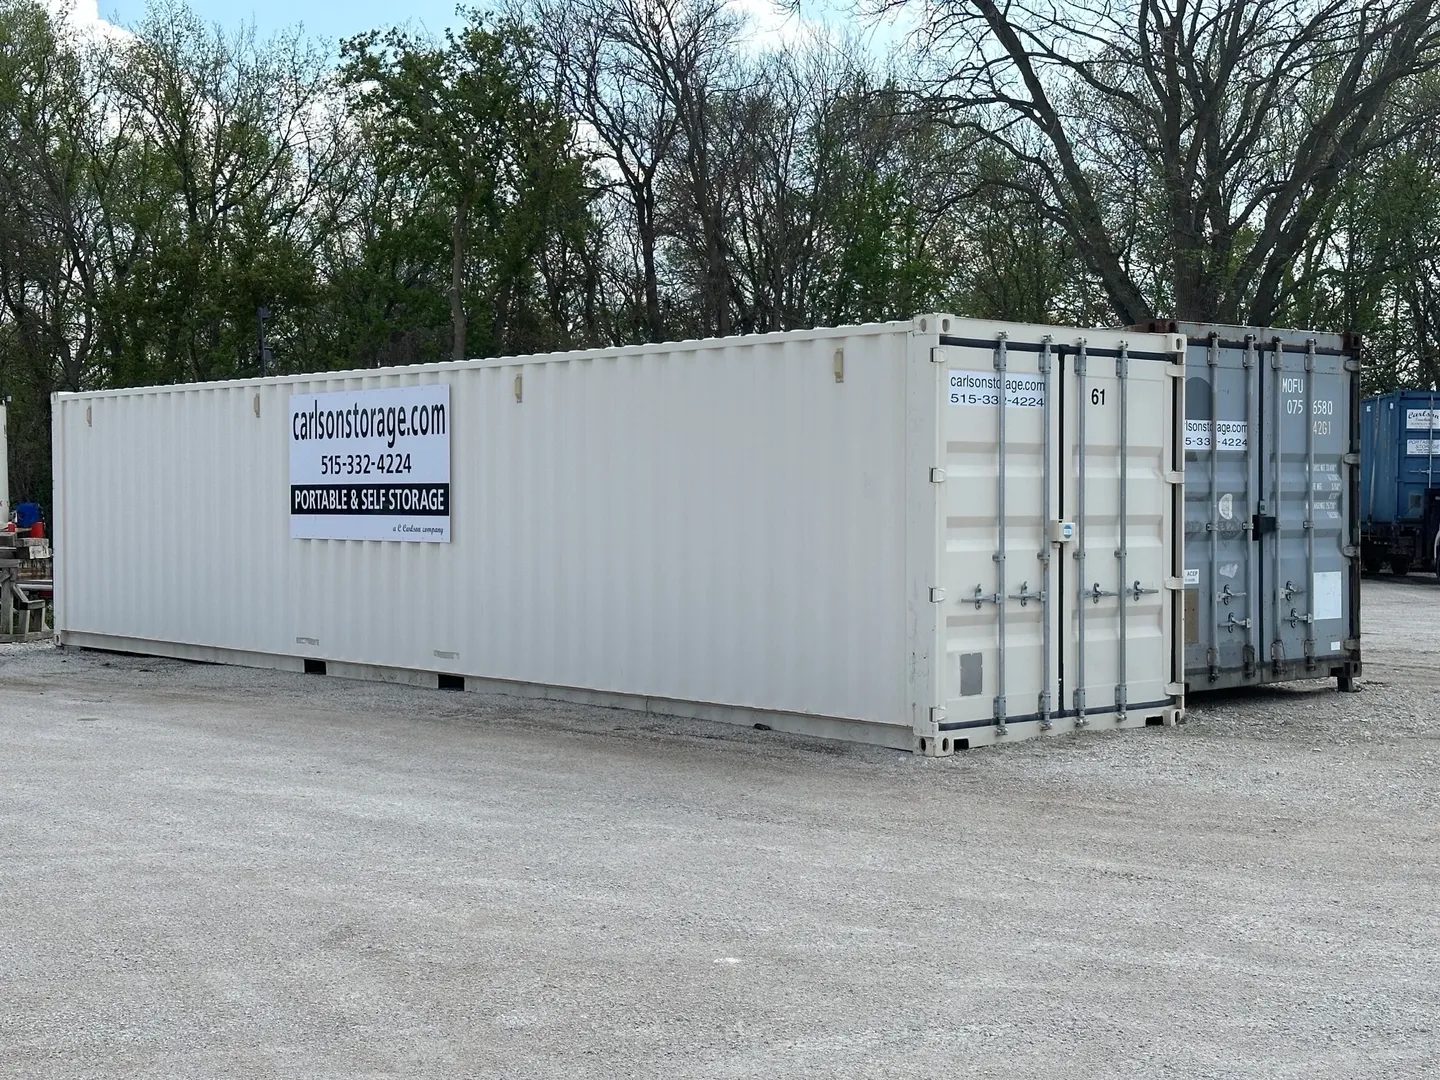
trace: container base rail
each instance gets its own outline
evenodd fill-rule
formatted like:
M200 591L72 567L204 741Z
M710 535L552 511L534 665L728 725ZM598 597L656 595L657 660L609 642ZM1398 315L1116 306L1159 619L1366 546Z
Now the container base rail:
M824 739L860 743L931 756L942 756L1001 742L994 725L940 727L936 735L918 737L908 725L595 690L340 661L66 631L56 634L61 647L186 661L292 672L437 690L490 694L625 710L650 715L725 724ZM1132 705L1123 716L1112 713L1094 713L1078 724L1074 712L1052 716L1050 726L1041 730L1039 716L1010 718L1014 736L1067 734L1079 730L1114 730L1175 726L1184 722L1184 708L1172 699L1148 705Z

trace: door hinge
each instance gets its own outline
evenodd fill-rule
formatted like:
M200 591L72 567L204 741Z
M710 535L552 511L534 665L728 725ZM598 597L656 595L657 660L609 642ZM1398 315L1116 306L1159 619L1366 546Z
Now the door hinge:
M1347 545L1342 548L1342 555L1347 558L1354 558L1358 557L1360 553L1358 547L1354 545Z
M1362 369L1362 363L1359 359L1351 358L1345 360L1343 364L1344 371L1351 373L1359 373Z
M1164 474L1164 480L1167 484L1174 485L1183 485L1185 477L1183 471L1171 470L1166 470Z
M944 588L936 587L932 587L929 591L929 595L931 603L939 603L944 601L946 594Z
M1341 456L1341 462L1346 465L1357 466L1361 464L1361 456L1357 453L1346 453Z
M930 482L936 484L944 483L947 479L947 472L942 468L932 468L930 471Z
M942 347L931 347L930 354L930 358L931 362L937 364L945 362L945 355Z
M1185 684L1180 682L1167 682L1164 691L1167 696L1174 697L1180 697L1184 695L1185 691Z

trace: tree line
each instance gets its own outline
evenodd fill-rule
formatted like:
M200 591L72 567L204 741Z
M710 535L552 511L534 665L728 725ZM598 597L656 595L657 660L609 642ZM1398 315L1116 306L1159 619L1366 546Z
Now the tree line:
M328 46L295 31L270 38L208 26L178 0L161 0L123 34L82 35L35 0L0 0L0 395L9 397L12 492L48 502L50 393L287 372L379 366L904 318L928 309L989 318L1108 325L1172 318L1359 331L1367 336L1367 389L1434 384L1440 370L1440 24L1434 3L1392 0L1073 0L1063 5L1002 5L986 0L878 0L854 21L901 13L915 28L884 56L841 27L760 40L729 0L513 0L459 13L458 27L439 38L391 27Z

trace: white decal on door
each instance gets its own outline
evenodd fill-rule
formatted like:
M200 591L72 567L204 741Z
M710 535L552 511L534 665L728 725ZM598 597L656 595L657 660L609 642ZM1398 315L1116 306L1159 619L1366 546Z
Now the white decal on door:
M1337 620L1343 617L1343 574L1339 571L1315 573L1313 583L1313 612L1315 620Z

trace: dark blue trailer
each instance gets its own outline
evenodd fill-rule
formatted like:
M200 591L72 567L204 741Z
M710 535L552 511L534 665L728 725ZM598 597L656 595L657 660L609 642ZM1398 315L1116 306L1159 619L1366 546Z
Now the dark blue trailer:
M1363 566L1368 573L1376 573L1386 566L1399 576L1416 569L1434 570L1437 557L1437 536L1440 532L1440 392L1425 390L1402 390L1366 398L1362 407L1361 529Z

